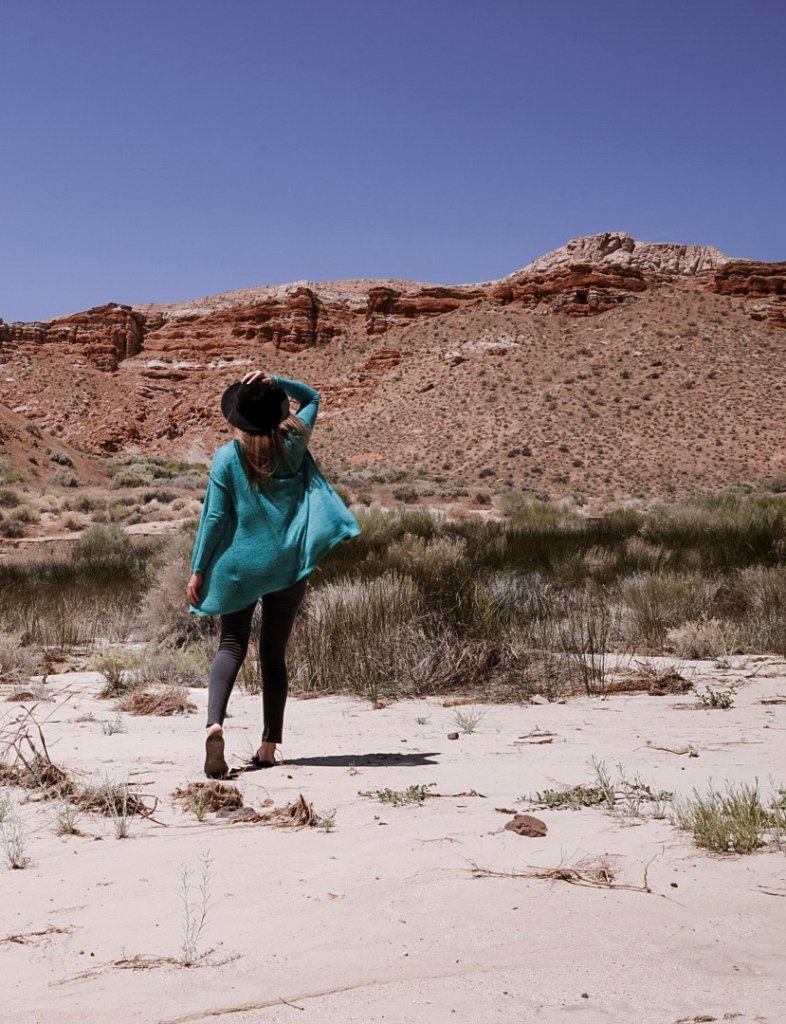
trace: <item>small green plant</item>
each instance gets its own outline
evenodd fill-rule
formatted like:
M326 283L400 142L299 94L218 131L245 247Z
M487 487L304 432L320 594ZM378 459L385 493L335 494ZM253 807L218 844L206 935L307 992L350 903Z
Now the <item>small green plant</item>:
M0 825L4 822L12 807L12 801L6 790L0 790Z
M417 716L416 719L416 724L422 726L428 724L429 718L425 716Z
M180 871L180 884L179 891L182 915L182 935L180 960L183 966L192 966L208 954L199 952L199 943L203 933L211 904L210 895L210 885L212 878L212 860L208 851L200 855L196 879L192 868L187 865L182 865Z
M462 734L468 735L476 732L477 728L485 713L482 709L471 708L464 711L457 709L454 712L454 721L456 726Z
M435 783L412 785L405 790L394 790L387 788L374 791L363 791L359 795L370 797L374 797L381 802L395 806L402 806L410 804L422 805L426 798L430 795L429 790Z
M654 790L637 776L629 778L621 764L617 764L617 779L612 777L604 762L593 758L591 764L595 777L595 785L580 785L537 792L522 800L543 808L576 810L587 807L598 806L612 813L617 813L630 817L640 817L645 803L650 805L653 817L664 818L666 806L673 796L670 792Z
M734 690L713 690L707 685L703 691L697 691L696 696L699 701L705 708L720 709L729 709L734 706Z
M561 789L548 789L534 793L527 799L532 803L547 809L567 809L576 810L586 807L605 805L604 793L598 787L578 785Z
M331 832L335 826L335 822L337 813L337 808L331 808L318 816L316 823L316 827L320 828L327 833Z
M0 836L9 867L15 870L20 870L30 866L31 860L27 853L27 835L22 820L15 811L5 819L0 830Z
M139 654L120 651L104 650L94 656L91 663L93 670L102 674L107 682L99 694L101 698L111 698L121 696L134 686L135 680L133 670L139 667L141 659Z
M200 823L204 821L210 808L210 800L209 795L203 788L193 794L192 808L197 819Z
M698 846L720 853L749 853L763 845L765 836L770 831L777 829L782 811L783 796L777 797L768 811L762 803L757 784L738 784L727 782L723 790L715 789L711 784L705 794L694 790L692 797L679 799L674 801L673 822L678 828L691 832L695 842Z

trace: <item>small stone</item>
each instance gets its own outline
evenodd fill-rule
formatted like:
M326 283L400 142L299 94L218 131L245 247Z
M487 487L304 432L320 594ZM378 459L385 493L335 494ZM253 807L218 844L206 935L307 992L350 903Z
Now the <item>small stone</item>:
M670 883L670 884L672 888L678 888L678 883L674 882Z
M544 705L549 703L546 698L539 694L531 695L530 703L540 705Z
M459 733L457 732L452 732L447 734L447 739L450 740L458 740L459 738Z
M520 835L530 837L541 837L547 835L547 826L542 820L532 815L526 814L516 814L513 819L505 825L505 829L513 831Z
M589 998L589 994L585 992L584 991L581 995L582 1000L583 999L587 999Z

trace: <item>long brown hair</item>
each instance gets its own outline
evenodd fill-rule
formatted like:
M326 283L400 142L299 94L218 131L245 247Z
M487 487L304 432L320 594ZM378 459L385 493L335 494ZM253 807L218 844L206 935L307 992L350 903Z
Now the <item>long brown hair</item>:
M232 433L241 446L243 467L250 485L254 488L259 488L269 479L275 470L288 467L284 443L285 436L290 433L298 435L303 441L303 448L308 442L310 430L296 415L290 413L280 424L269 433L258 435L248 433L234 426Z

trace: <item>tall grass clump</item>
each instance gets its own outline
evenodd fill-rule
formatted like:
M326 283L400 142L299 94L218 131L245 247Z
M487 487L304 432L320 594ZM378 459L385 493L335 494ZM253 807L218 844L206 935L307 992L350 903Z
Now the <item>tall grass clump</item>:
M300 689L311 692L354 692L375 700L388 693L401 693L419 682L426 671L429 653L429 639L419 623L422 611L419 590L413 581L395 572L390 572L379 578L368 581L347 579L329 584L310 594L305 608L295 625L291 650L292 677Z
M692 833L695 843L699 846L718 853L750 853L763 845L767 834L777 828L779 809L776 803L770 810L763 805L757 785L727 783L721 791L710 785L705 793L694 790L692 796L675 800L673 806L673 821L677 827Z
M759 495L730 490L716 494L695 496L674 504L657 506L647 517L640 532L645 540L673 551L674 561L705 571L727 568L741 568L751 565L770 565L782 560L783 550L782 544L786 529L786 497L779 495Z
M22 644L60 649L93 644L98 639L126 639L140 602L147 589L154 547L150 545L137 545L117 527L96 526L85 532L75 544L71 557L59 557L50 561L3 563L0 567L0 631L20 634Z

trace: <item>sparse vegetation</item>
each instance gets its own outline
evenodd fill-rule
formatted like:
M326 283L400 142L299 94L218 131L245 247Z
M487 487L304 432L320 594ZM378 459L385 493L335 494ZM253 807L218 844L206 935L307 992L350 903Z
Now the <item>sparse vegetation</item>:
M421 805L425 802L426 798L430 796L429 789L433 787L435 783L427 784L414 784L403 790L394 790L387 788L374 791L364 791L359 795L376 798L382 803L389 804L393 806L403 806L412 804Z
M710 785L703 794L694 789L692 796L675 800L673 807L673 822L679 828L691 832L697 845L717 853L751 853L769 840L781 841L784 833L786 803L783 789L777 790L767 807L763 802L757 784L738 784L727 782L721 790Z

